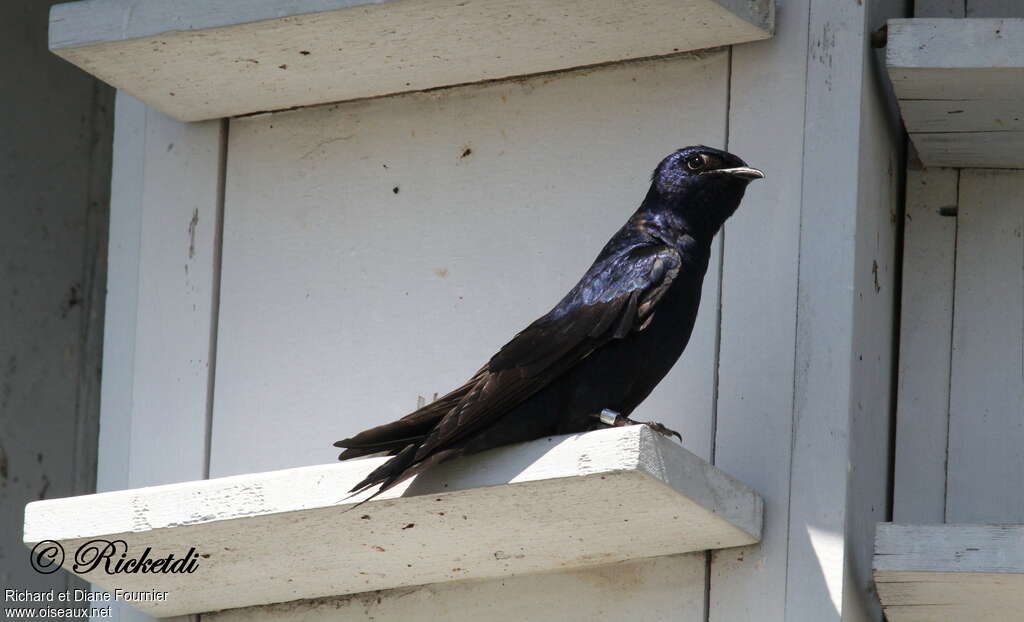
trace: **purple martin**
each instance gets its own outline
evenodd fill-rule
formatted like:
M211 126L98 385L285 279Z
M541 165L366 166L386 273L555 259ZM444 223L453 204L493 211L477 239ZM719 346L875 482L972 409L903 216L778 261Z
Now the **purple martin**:
M694 326L714 235L737 209L749 183L765 175L728 152L704 146L690 146L674 152L659 162L644 200L622 228L611 237L582 278L554 308L517 334L462 386L394 422L372 428L337 443L341 460L380 453L392 456L352 489L353 494L378 486L375 495L443 461L500 446L560 434L576 433L605 427L636 424L628 417L659 383L684 351ZM643 422L664 434L676 434L658 423Z

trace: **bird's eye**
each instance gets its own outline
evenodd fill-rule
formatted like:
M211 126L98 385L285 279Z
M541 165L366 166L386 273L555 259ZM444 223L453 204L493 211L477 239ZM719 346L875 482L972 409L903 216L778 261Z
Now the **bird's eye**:
M699 170L704 167L707 161L706 156L702 155L696 155L692 156L686 160L686 167L690 170L694 171Z

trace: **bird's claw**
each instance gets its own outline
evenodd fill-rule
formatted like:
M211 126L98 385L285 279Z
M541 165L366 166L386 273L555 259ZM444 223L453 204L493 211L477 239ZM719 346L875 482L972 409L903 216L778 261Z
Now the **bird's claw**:
M680 433L667 427L660 423L656 422L641 422L650 428L654 431L667 437L674 436L682 443L682 437Z
M646 425L654 431L665 436L674 436L682 443L681 434L657 422L638 422L609 409L604 409L596 416L603 424L613 427L619 427L631 425Z

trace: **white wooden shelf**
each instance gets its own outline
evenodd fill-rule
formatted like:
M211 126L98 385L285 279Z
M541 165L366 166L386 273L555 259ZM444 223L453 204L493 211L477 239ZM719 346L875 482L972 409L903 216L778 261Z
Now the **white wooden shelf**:
M249 0L86 0L53 6L50 18L50 48L55 53L101 79L179 120L195 121L490 80L721 46L768 38L773 27L773 0L649 0L626 3L616 0Z
M923 164L940 167L1024 168L1024 19L966 19L916 18L889 20L886 59L888 70L907 130Z
M125 540L132 557L152 546L152 557L181 556L193 546L201 557L193 574L82 574L88 581L108 589L170 591L166 601L137 603L143 612L162 617L457 580L487 578L606 564L633 559L752 544L760 540L763 500L753 491L670 440L641 425L552 438L497 449L443 465L348 512L356 499L339 503L347 490L384 459L380 458L36 502L26 506L24 540L29 547L43 540L59 541L67 552L64 567L70 570L76 548L91 539Z
M874 562L874 574L878 593L889 622L938 622L943 621L1002 622L1021 619L1024 608L1024 525L974 525L964 524L910 525L883 523L877 526Z

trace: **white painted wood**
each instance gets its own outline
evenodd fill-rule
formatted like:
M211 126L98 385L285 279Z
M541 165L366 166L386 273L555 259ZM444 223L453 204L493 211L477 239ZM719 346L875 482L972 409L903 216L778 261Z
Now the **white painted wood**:
M972 525L968 524L922 525L882 523L878 525L874 571L880 599L890 622L934 622L960 619L984 622L999 622L1016 619L1024 608L1024 525Z
M894 520L902 522L939 523L945 521L947 436L949 421L949 388L957 218L940 214L939 209L957 207L959 172L953 169L912 169L908 171L904 225L903 266L894 484Z
M920 157L925 166L942 167L985 168L1000 168L1007 169L1024 168L1024 131L989 132L913 133L910 136L917 148Z
M922 161L927 166L1013 168L1024 167L1024 132L1021 128L1021 109L1024 102L1024 19L918 19L892 19L889 24L886 62L895 93L899 99L907 128Z
M842 615L843 622L875 622L883 618L871 572L876 523L890 518L892 438L895 404L897 304L899 221L903 205L905 140L896 103L889 98L884 81L876 78L882 56L878 53L874 62L869 56L864 65L858 157L856 232L853 258L853 321L849 355L851 396L848 408L848 455L846 469L847 487L845 501ZM904 14L905 4L897 0L875 4L865 15L863 27L866 34L877 30L887 18Z
M131 449L130 436L133 401L135 337L138 314L139 257L141 238L142 173L145 149L146 106L123 93L118 93L115 102L115 120L112 167L110 218L108 253L107 295L105 305L101 410L97 458L97 492L131 487L129 471Z
M799 281L797 294L794 392L786 615L789 620L840 620L843 616L847 545L847 475L851 460L850 425L856 400L853 361L857 323L857 260L871 262L857 255L859 191L837 192L836 188L859 189L859 150L847 146L861 143L861 104L864 67L864 12L854 3L812 3L810 15L800 229Z
M127 440L130 449L128 485L135 487L205 477L208 400L215 272L221 123L182 124L146 106L142 152L133 155L141 160L139 202L118 208L139 211L138 284L131 378L131 418Z
M261 622L299 620L306 622L372 622L376 620L444 620L448 622L520 622L524 620L555 620L569 622L591 622L595 620L626 620L644 622L697 618L703 610L703 564L690 563L703 560L703 554L690 554L552 573L515 576L483 581L462 581L368 593L342 598L331 598L225 611L202 616L207 622ZM638 606L637 597L642 598L642 606Z
M1004 132L1008 133L1024 131L1024 112L1019 101L1011 100L903 100L900 106L907 129L913 133L942 132L954 128L958 132Z
M137 603L139 609L160 617L464 579L476 579L572 568L752 543L760 536L762 503L755 492L644 425L545 439L495 450L445 464L356 508L355 501L338 502L347 490L386 458L381 458L37 502L26 507L25 540L30 545L46 539L60 541L68 552L95 538L124 539L131 555L151 546L153 558L195 547L200 557L194 574L85 576L109 589L169 591L166 601ZM74 555L68 554L64 567L73 570Z
M909 98L915 95L935 95L933 91L923 90L953 75L929 74L922 72L927 69L948 70L991 70L991 74L971 73L971 83L948 83L944 99L955 99L959 93L978 95L973 89L973 84L985 84L984 79L991 78L990 87L1004 86L1009 94L1019 92L1024 86L1013 82L1014 72L1024 70L1024 43L1019 36L1024 30L1024 20L1014 18L1000 19L972 19L956 20L911 18L889 20L886 61L891 73L898 72L894 77L894 83L900 96Z
M210 351L218 193L221 129L219 123L184 125L166 117L125 93L118 93L116 106L108 272L97 484L99 492L205 477L207 460L208 359ZM115 606L115 614L122 622L150 619L127 607Z
M802 169L809 0L791 0L778 15L774 39L734 48L732 54L728 148L768 173L762 185L750 189L739 212L725 225L715 464L729 472L739 474L765 497L766 521L762 542L757 546L713 552L710 571L709 618L712 622L780 622L785 620L786 580L792 422L795 325L801 194L801 176L786 173ZM766 111L771 110L771 122L766 124Z
M1021 487L1021 475L1024 471L1024 374L1021 369L1024 346L1024 199L1024 171L965 171L961 173L958 232L950 413L947 522L1024 522L1024 491Z
M190 121L385 95L714 47L767 38L771 31L773 4L770 0L648 0L626 4L612 0L570 0L554 3L543 0L421 0L414 2L383 2L367 0L292 0L283 6L275 0L242 3L176 2L172 8L157 0L85 0L56 6L51 15L51 49L62 57L176 118Z

